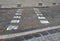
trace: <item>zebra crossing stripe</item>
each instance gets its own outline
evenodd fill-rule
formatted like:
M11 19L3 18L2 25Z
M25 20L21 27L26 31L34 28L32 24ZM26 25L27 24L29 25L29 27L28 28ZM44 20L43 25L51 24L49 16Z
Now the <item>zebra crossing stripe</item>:
M38 17L38 19L47 19L44 17Z
M37 12L37 16L40 16L38 15L43 16L43 14L38 14Z
M18 10L15 12L21 12L19 13L23 12Z
M21 21L19 20L11 20L11 23L19 23Z
M18 29L18 26L14 25L16 26L12 25L9 25L7 29L5 30L9 30L16 29L14 30Z
M34 8L35 13L42 13L36 8Z
M18 19L19 18L20 20L21 16L15 16L12 18L17 18Z
M22 15L22 13L15 13L15 15Z
M36 8L33 9L36 11L38 11L38 9Z
M24 9L19 9L17 10L22 11Z
M36 13L40 13L42 12L36 11L34 12Z
M40 21L42 24L49 23L49 21L47 20L40 20Z
M22 12L23 9L19 9L15 12Z

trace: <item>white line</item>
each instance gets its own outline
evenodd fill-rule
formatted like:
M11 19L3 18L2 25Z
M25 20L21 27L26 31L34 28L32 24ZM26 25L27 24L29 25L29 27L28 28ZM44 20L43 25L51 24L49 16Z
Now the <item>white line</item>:
M14 25L16 26L12 25L9 25L7 29L6 30L18 29L18 26Z
M23 9L19 9L15 12L22 12Z
M33 11L39 12L38 8L37 10L35 10Z
M39 10L36 8L34 8L34 10Z
M11 23L19 23L21 21L19 20L11 20Z
M47 18L43 17L38 16L38 19L45 19Z
M43 16L43 14L38 14L37 12L37 16L40 16L38 15Z
M42 13L39 11L35 11L35 13Z
M12 18L19 18L20 20L21 16L15 16Z
M19 9L17 10L22 11L24 9Z
M39 21L43 24L49 23L49 21L47 20L41 20Z
M34 8L35 13L42 13L36 8Z
M15 15L22 15L22 13L15 13Z
M60 29L60 26L55 26L51 27L47 27L42 29L38 29L29 31L19 33L11 34L4 35L0 35L0 39L2 39L13 38L15 37L27 35L35 33L40 32L51 30L56 29Z
M23 12L18 10L15 12L21 12L19 13Z

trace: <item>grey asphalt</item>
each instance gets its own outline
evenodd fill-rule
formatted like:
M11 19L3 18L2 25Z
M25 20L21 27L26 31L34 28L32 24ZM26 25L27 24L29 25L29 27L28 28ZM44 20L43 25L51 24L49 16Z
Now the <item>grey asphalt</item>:
M37 16L33 8L23 8L22 15L21 16L20 23L19 24L15 24L19 26L17 30L12 30L8 31L6 30L8 26L8 25L12 24L10 22L13 18L13 17L18 9L19 8L11 9L13 8L9 9L2 9L1 7L0 12L0 35L8 34L15 33L22 32L30 30L39 29L50 27L55 26L59 26L60 24L60 8L58 7L54 7L50 8L38 8L40 12L45 16L43 17L47 17L45 18L51 23L47 24L41 24L40 21ZM12 41L10 40L15 41L19 40L18 41L21 39L22 40L26 39L25 40L29 38L27 37L31 37L29 39L32 37L38 37L42 35L37 34L39 35L36 34L31 35L26 36L22 37L24 36L13 39L9 40L10 39L4 41ZM56 29L58 30L52 30L45 32L39 32L43 35L42 36L49 34L52 34L60 32L60 29ZM52 40L49 38L51 41L54 41ZM49 37L48 35L47 37ZM14 25L14 24L13 23L13 25ZM59 37L59 39L60 39L60 38ZM42 41L43 41L43 40L42 39ZM46 39L46 41L47 41L47 40Z
M37 16L33 8L23 8L21 17L20 22L19 24L15 24L19 26L17 30L12 30L8 31L6 30L8 26L8 25L12 24L10 22L13 18L13 17L18 9L16 8L14 9L0 9L0 30L1 34L0 32L1 35L4 34L16 33L30 30L36 29L40 29L53 26L57 26L60 25L60 14L59 10L60 10L59 8L36 8L45 16L43 17L47 17L45 18L51 23L47 24L41 24L40 21ZM14 25L13 23L12 25Z

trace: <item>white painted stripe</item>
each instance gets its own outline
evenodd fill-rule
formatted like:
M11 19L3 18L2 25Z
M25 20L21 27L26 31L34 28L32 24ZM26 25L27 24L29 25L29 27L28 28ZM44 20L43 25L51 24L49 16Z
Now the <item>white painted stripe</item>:
M6 30L18 29L18 26L15 26L12 25L8 26L8 28Z
M13 28L14 30L18 29L18 26L16 26Z
M22 15L22 13L15 13L15 15Z
M47 20L40 20L40 21L42 24L49 23L49 21Z
M23 12L19 10L18 10L15 12Z
M42 29L38 29L29 31L23 32L12 34L0 35L0 39L4 39L17 37L27 35L33 34L39 32L47 31L55 29L60 29L60 26L55 26L51 27L47 27Z
M38 8L37 10L33 10L39 12Z
M42 13L39 11L37 12L36 10L35 13Z
M42 14L38 14L37 12L37 16L41 15L42 16L44 15Z
M39 10L36 8L34 8L34 10Z
M40 17L39 15L38 19L47 19L44 17Z
M16 12L20 12L18 9Z
M19 9L17 10L22 11L24 9Z
M15 16L12 18L19 18L20 20L21 16Z
M34 8L34 11L39 11L39 10Z
M35 13L42 13L36 8L34 8Z
M33 11L39 12L38 8L37 10L35 10Z
M19 23L21 21L19 20L11 20L11 23Z

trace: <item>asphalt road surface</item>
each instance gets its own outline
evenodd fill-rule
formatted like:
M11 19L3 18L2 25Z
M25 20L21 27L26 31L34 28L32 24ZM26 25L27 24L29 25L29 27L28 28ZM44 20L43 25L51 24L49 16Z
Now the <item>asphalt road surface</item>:
M14 9L10 8L10 9L7 9L5 8L5 9L3 9L2 8L0 9L0 35L5 35L6 34L20 33L20 32L31 31L31 30L42 29L49 27L51 28L52 26L60 26L60 8L54 8L53 6L52 8L32 8L32 7L31 8L29 7L29 8L19 8L19 9L18 8L13 8ZM50 31L46 31L50 33L50 31L51 31L52 34L53 32L55 33L55 32L59 32L60 30L58 31L56 30L56 31L54 30L54 31L52 31L50 30ZM45 35L45 34L43 33ZM54 31L55 31L55 32ZM7 40L6 41L7 41Z

